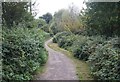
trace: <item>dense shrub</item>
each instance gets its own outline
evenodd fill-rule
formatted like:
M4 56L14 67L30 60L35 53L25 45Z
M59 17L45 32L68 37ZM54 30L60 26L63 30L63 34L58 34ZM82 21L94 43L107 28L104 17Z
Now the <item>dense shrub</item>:
M78 51L77 52L79 52L79 53L76 53L74 52L75 54L74 54L75 55L75 54L78 54L79 55L79 59L88 60L88 58L90 55L95 52L96 47L100 44L102 44L105 41L105 38L102 37L100 36L92 36L92 37L86 37L85 35L84 38L81 38L81 39L80 38L78 44L79 44ZM83 36L80 36L83 37ZM80 48L80 51L79 51ZM81 42L81 41L83 41ZM81 41L80 41L81 40Z
M88 37L75 35L73 34L67 34L61 33L63 34L60 33L58 34L57 34L53 40L53 42L57 42L60 47L64 48L73 52L75 57L78 57L80 59L87 60L88 56L87 48L85 47L88 47L83 45L85 45L87 40L89 40Z
M90 37L79 35L80 36L76 35L70 35L68 36L62 36L62 37L57 40L59 41L57 41L59 46L73 52L74 56L78 58L83 60L87 60L89 56L92 52L94 52L96 46L100 43L102 43L102 41L104 41L102 37L98 36L99 37Z
M73 43L75 39L74 35L69 35L71 36L62 36L58 41L58 45L63 48L67 49L68 47L72 46Z
M66 31L58 33L54 36L53 41L55 43L57 43L62 37L71 35L71 33Z
M107 38L103 36L91 36L91 37L80 35L71 35L65 36L67 35L58 36L57 34L56 39L57 37L56 41L59 45L59 46L68 50L72 52L74 56L80 59L81 60L86 60L84 61L88 60L89 65L90 63L90 69L91 67L92 74L96 79L109 80L120 80L120 50L119 46L120 44L118 36L117 38L110 37L112 38Z
M90 54L89 61L91 64L92 74L99 79L106 80L120 80L120 70L119 72L120 68L120 50L119 48L115 48L114 45L114 43L116 39L108 41L107 41L97 47L96 48L95 52L91 55Z
M38 29L34 28L35 29L19 28L9 29L3 28L2 35L2 55L3 61L2 76L4 81L11 80L28 80L32 79L34 72L45 63L47 59L47 55L46 50L45 50L43 45L45 37L45 36L44 32Z
M42 25L41 29L48 33L49 33L49 25L47 24L43 26Z
M87 59L89 55L87 49L87 47L89 46L85 45L87 40L90 38L83 36L76 36L76 39L73 44L71 48L72 53L73 51L74 56L78 58L83 60L87 60Z

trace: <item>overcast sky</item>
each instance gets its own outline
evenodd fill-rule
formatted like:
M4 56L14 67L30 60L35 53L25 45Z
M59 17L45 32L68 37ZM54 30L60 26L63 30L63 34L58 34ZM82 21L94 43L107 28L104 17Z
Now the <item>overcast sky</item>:
M83 1L85 0L32 0L37 2L36 3L37 7L36 5L37 13L38 13L36 17L36 18L43 15L44 14L48 12L50 12L53 16L54 12L55 12L63 8L66 9L70 6L69 5L73 4L72 3L77 7L80 9L81 9L83 5ZM38 5L37 6L37 4L38 4Z

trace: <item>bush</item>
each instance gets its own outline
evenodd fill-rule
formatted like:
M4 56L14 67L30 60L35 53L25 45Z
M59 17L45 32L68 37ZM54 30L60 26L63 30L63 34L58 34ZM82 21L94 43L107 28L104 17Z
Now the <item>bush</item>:
M63 32L58 33L54 36L53 41L55 43L57 43L61 38L65 36L68 36L72 33L65 31Z
M2 55L3 61L2 76L4 81L11 80L29 80L33 78L33 76L32 76L37 69L46 62L47 58L47 54L46 50L45 50L43 45L45 37L44 39L44 35L45 36L44 32L35 28L33 29L21 28L17 28L11 29L3 28L2 35L2 41L3 39L2 46Z
M95 52L91 55L90 54L89 61L91 64L91 66L92 74L99 79L106 80L120 80L120 70L119 72L120 68L120 50L119 48L115 48L113 44L114 44L114 40L109 40L111 41L107 41L97 47L96 48Z
M86 45L86 41L90 39L89 38L84 36L77 36L77 38L72 47L75 48L71 51L73 51L74 56L82 60L87 60L88 56L89 56L89 52L87 51L88 47L88 45Z
M56 41L60 47L64 48L74 53L73 54L73 55L81 60L86 60L84 61L88 60L88 62L90 65L92 75L97 79L106 80L120 80L120 70L119 72L120 68L120 49L119 44L120 46L119 37L115 38L111 37L107 38L103 36L91 36L91 37L80 35L67 35L67 36L64 34L59 35L61 36L57 35L56 37Z
M47 24L43 26L42 25L41 29L48 33L49 33L49 25Z
M74 35L70 35L68 36L62 36L58 41L58 45L61 47L66 49L70 47L70 45L71 47L75 39Z
M76 35L76 40L75 38L73 45L68 49L73 52L74 56L80 59L84 60L88 60L89 55L95 51L96 46L102 43L105 39L103 37L99 36L87 37L89 36Z
M88 60L89 64L90 63L93 76L95 76L95 78L105 80L120 80L120 71L119 73L120 67L120 50L118 46L120 44L118 43L119 39L117 38L112 38L108 40L103 37L99 36L93 36L89 37L83 36L78 36L81 38L79 38L75 41L74 42L72 47L75 58L76 57L83 60Z

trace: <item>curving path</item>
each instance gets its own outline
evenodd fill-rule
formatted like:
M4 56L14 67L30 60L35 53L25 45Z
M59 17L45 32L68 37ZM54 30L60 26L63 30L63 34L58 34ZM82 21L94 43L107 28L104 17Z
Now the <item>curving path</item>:
M46 71L42 74L36 77L38 78L35 79L40 80L78 80L76 73L76 70L73 62L68 57L63 54L52 49L47 46L47 44L52 42L52 39L49 40L45 42L45 47L48 52L49 56L46 67Z

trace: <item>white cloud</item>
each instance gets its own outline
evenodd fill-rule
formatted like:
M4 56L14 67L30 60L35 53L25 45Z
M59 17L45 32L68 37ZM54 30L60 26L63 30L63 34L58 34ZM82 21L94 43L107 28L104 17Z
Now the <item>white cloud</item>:
M83 5L83 1L85 0L36 0L36 1L36 3L40 5L36 6L36 8L38 12L37 16L36 17L36 18L48 12L52 13L53 15L54 13L55 12L63 8L67 9L68 8L71 3L72 5L72 3L80 9L81 9ZM35 0L32 0L34 1L35 1Z

